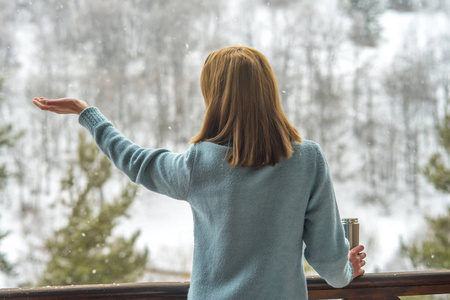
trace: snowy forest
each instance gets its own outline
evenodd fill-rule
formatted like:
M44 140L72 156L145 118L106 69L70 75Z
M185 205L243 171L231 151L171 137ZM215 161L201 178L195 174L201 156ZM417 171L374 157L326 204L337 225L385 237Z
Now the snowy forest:
M0 233L0 287L119 282L189 280L193 245L191 213L188 204L152 193L134 185L101 155L75 116L61 116L39 111L30 101L35 97L59 98L68 96L82 99L99 108L123 134L141 146L167 148L180 153L189 147L189 139L200 131L205 110L199 84L200 73L204 60L210 52L226 46L241 45L256 48L268 58L276 75L284 111L304 139L319 142L326 156L332 173L341 217L359 217L361 229L360 240L368 254L366 272L374 272L450 268L450 196L450 172L447 168L450 154L450 1L442 0L184 0L68 0L0 0Z

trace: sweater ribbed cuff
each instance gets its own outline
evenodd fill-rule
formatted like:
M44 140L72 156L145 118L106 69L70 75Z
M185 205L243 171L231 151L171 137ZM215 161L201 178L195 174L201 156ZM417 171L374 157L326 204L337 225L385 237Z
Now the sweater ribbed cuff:
M92 106L85 109L80 113L79 118L79 123L83 126L90 130L90 129L94 127L99 123L106 120L106 119L101 113L98 108Z

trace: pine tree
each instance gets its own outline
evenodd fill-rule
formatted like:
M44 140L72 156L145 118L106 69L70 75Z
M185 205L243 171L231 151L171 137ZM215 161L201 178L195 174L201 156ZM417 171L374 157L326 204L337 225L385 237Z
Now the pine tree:
M415 267L423 266L432 269L450 269L450 234L449 236L450 228L450 207L444 214L443 214L433 218L428 217L427 219L428 230L426 234L426 238L420 240L416 240L411 246L402 245L402 251L408 256Z
M426 237L421 239L417 238L412 244L408 245L402 243L401 252L407 255L415 267L422 266L429 268L440 269L450 269L450 212L450 206L446 212L433 218L429 217L426 218L428 229L426 233ZM424 174L437 189L446 193L450 193L450 170L446 165L443 158L440 154L434 154L430 159L428 164L424 170ZM447 113L442 124L439 128L440 142L450 158L450 117Z
M442 191L446 193L450 193L450 169L447 167L441 154L437 153L430 158L428 165L425 168L424 172L425 176L429 179L436 189ZM440 138L440 142L446 152L450 156L450 115L447 114L444 119L443 125L439 126L438 131Z
M135 197L137 192L137 186L133 184L127 185L113 202L103 201L103 192L105 185L111 177L111 163L104 155L100 154L97 146L93 143L87 142L84 134L79 134L78 161L70 166L67 178L61 181L62 190L69 194L69 201L65 202L72 208L66 226L54 232L54 236L47 240L45 247L51 255L40 281L41 285L91 284L135 281L141 276L146 266L148 253L147 249L141 252L135 250L135 243L140 233L136 232L128 239L121 237L112 237L112 230L118 223L118 218L124 216Z

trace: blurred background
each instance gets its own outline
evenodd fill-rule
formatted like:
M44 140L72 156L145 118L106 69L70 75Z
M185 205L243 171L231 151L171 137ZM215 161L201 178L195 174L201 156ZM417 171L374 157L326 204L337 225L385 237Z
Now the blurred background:
M30 101L35 97L59 98L67 96L80 98L97 107L128 137L142 146L168 148L177 152L187 150L190 138L200 130L205 110L199 86L199 77L203 62L209 53L224 46L239 45L254 47L266 55L275 71L284 110L303 138L316 141L322 146L330 166L342 217L358 217L361 225L360 241L367 247L367 272L381 272L450 268L450 172L448 168L450 145L450 26L450 2L445 0L320 0L316 1L296 0L134 0L124 1L52 0L24 1L0 0L0 257L0 287L150 281L187 281L190 275L193 244L192 217L188 204L155 194L132 184L101 155L75 116L61 116L39 111Z

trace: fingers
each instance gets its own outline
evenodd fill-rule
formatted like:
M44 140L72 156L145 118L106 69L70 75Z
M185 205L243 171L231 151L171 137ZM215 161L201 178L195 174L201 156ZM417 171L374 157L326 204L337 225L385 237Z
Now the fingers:
M357 246L356 246L350 250L351 253L355 253L356 254L361 252L365 249L363 245L359 245Z
M35 97L33 100L33 104L34 104L41 109L44 110L49 110L47 109L46 109L47 103L46 99L42 98L43 97L39 98Z
M365 265L365 261L361 260L363 261L355 262L352 263L354 273L353 274L353 278L359 277L360 276L364 274L365 272L366 271L361 268Z
M366 262L362 259L364 258L360 258L358 262L357 260L357 263L361 271L362 270L364 272L361 268L365 266L366 264Z
M366 273L365 272L363 269L357 269L359 270L354 270L353 276L353 280L354 279Z
M33 100L34 103L35 101L45 105L49 104L49 101L54 101L51 99L47 99L43 97L35 97Z
M62 104L68 100L71 100L69 99L64 98L58 99L49 99L42 97L38 98L36 96L33 100L33 102L34 104L42 109L43 109L46 107L54 107L56 108L57 106Z
M356 257L355 259L351 260L351 263L356 264L362 267L363 266L367 263L364 261L365 255L364 257L360 256Z
M356 254L350 255L349 260L352 262L363 261L366 257L367 256L366 253L357 253L359 254L354 255Z
M349 253L349 260L353 267L354 271L353 278L359 277L360 276L364 274L366 272L361 268L367 264L364 260L367 256L367 254L361 251L365 250L363 245L359 245L351 249Z
M360 276L364 274L366 272L362 269L358 270L356 273L355 271L354 278L355 278Z
M60 109L56 106L55 106L51 104L56 104L53 99L47 99L43 97L38 98L36 97L32 100L33 104L42 110L55 112L56 113L61 113Z

